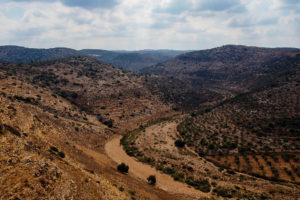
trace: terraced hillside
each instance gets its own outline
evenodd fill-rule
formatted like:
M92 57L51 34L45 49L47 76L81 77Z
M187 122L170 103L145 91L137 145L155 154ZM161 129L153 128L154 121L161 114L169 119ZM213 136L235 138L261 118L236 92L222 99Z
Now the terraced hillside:
M259 89L246 94L240 95L215 107L194 114L179 125L178 129L185 142L190 146L194 148L198 154L228 167L254 174L263 177L268 177L274 179L283 179L291 181L300 181L299 173L300 167L299 157L300 149L300 140L299 136L300 130L300 91L300 56L297 56L287 62L283 63L278 62L278 66L284 65L287 69L282 72L277 74L271 74L272 78L272 82Z

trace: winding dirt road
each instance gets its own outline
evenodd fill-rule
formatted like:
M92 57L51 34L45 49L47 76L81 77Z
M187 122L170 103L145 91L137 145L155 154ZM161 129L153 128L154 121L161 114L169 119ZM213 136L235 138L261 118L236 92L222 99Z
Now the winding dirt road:
M120 140L122 136L114 136L111 140L107 142L105 146L105 150L107 154L111 159L117 163L121 163L122 162L126 163L129 167L129 173L141 179L146 181L147 177L150 175L155 175L157 180L156 187L157 187L170 193L177 194L182 194L187 195L196 199L199 199L199 197L207 197L208 195L189 186L185 184L180 182L174 181L172 177L162 173L158 171L150 166L143 163L139 162L134 158L127 155L120 144Z

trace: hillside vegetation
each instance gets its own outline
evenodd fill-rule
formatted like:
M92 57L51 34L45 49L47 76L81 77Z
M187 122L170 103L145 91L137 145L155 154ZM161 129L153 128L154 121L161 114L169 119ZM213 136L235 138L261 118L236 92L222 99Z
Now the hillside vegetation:
M281 178L287 180L296 181L300 180L299 167L300 139L299 141L300 125L300 57L299 55L286 61L284 60L276 62L276 66L284 68L280 73L270 73L271 79L264 79L264 87L255 89L248 93L240 95L234 98L209 109L199 112L188 118L182 123L178 127L179 132L189 146L195 147L196 152L200 155L232 168L276 179Z

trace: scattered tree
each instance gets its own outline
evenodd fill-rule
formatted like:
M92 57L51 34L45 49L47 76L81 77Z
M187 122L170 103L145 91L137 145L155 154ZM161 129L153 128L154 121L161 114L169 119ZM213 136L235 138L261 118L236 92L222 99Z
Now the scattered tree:
M156 176L154 175L150 175L147 179L148 183L152 185L155 185L156 183Z
M181 140L176 140L175 142L175 146L179 148L183 148L185 144L185 142Z
M129 166L124 163L122 163L117 166L117 170L122 173L128 173L129 167Z

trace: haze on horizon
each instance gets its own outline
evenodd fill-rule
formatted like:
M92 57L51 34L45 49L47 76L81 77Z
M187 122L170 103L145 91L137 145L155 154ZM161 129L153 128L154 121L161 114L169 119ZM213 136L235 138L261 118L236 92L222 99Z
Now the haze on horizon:
M296 0L188 0L78 0L1 0L0 5L0 45L16 45L37 48L66 47L78 49L90 48L114 50L121 49L131 50L144 49L205 49L228 44L237 44L268 47L293 47L300 48L300 1Z

